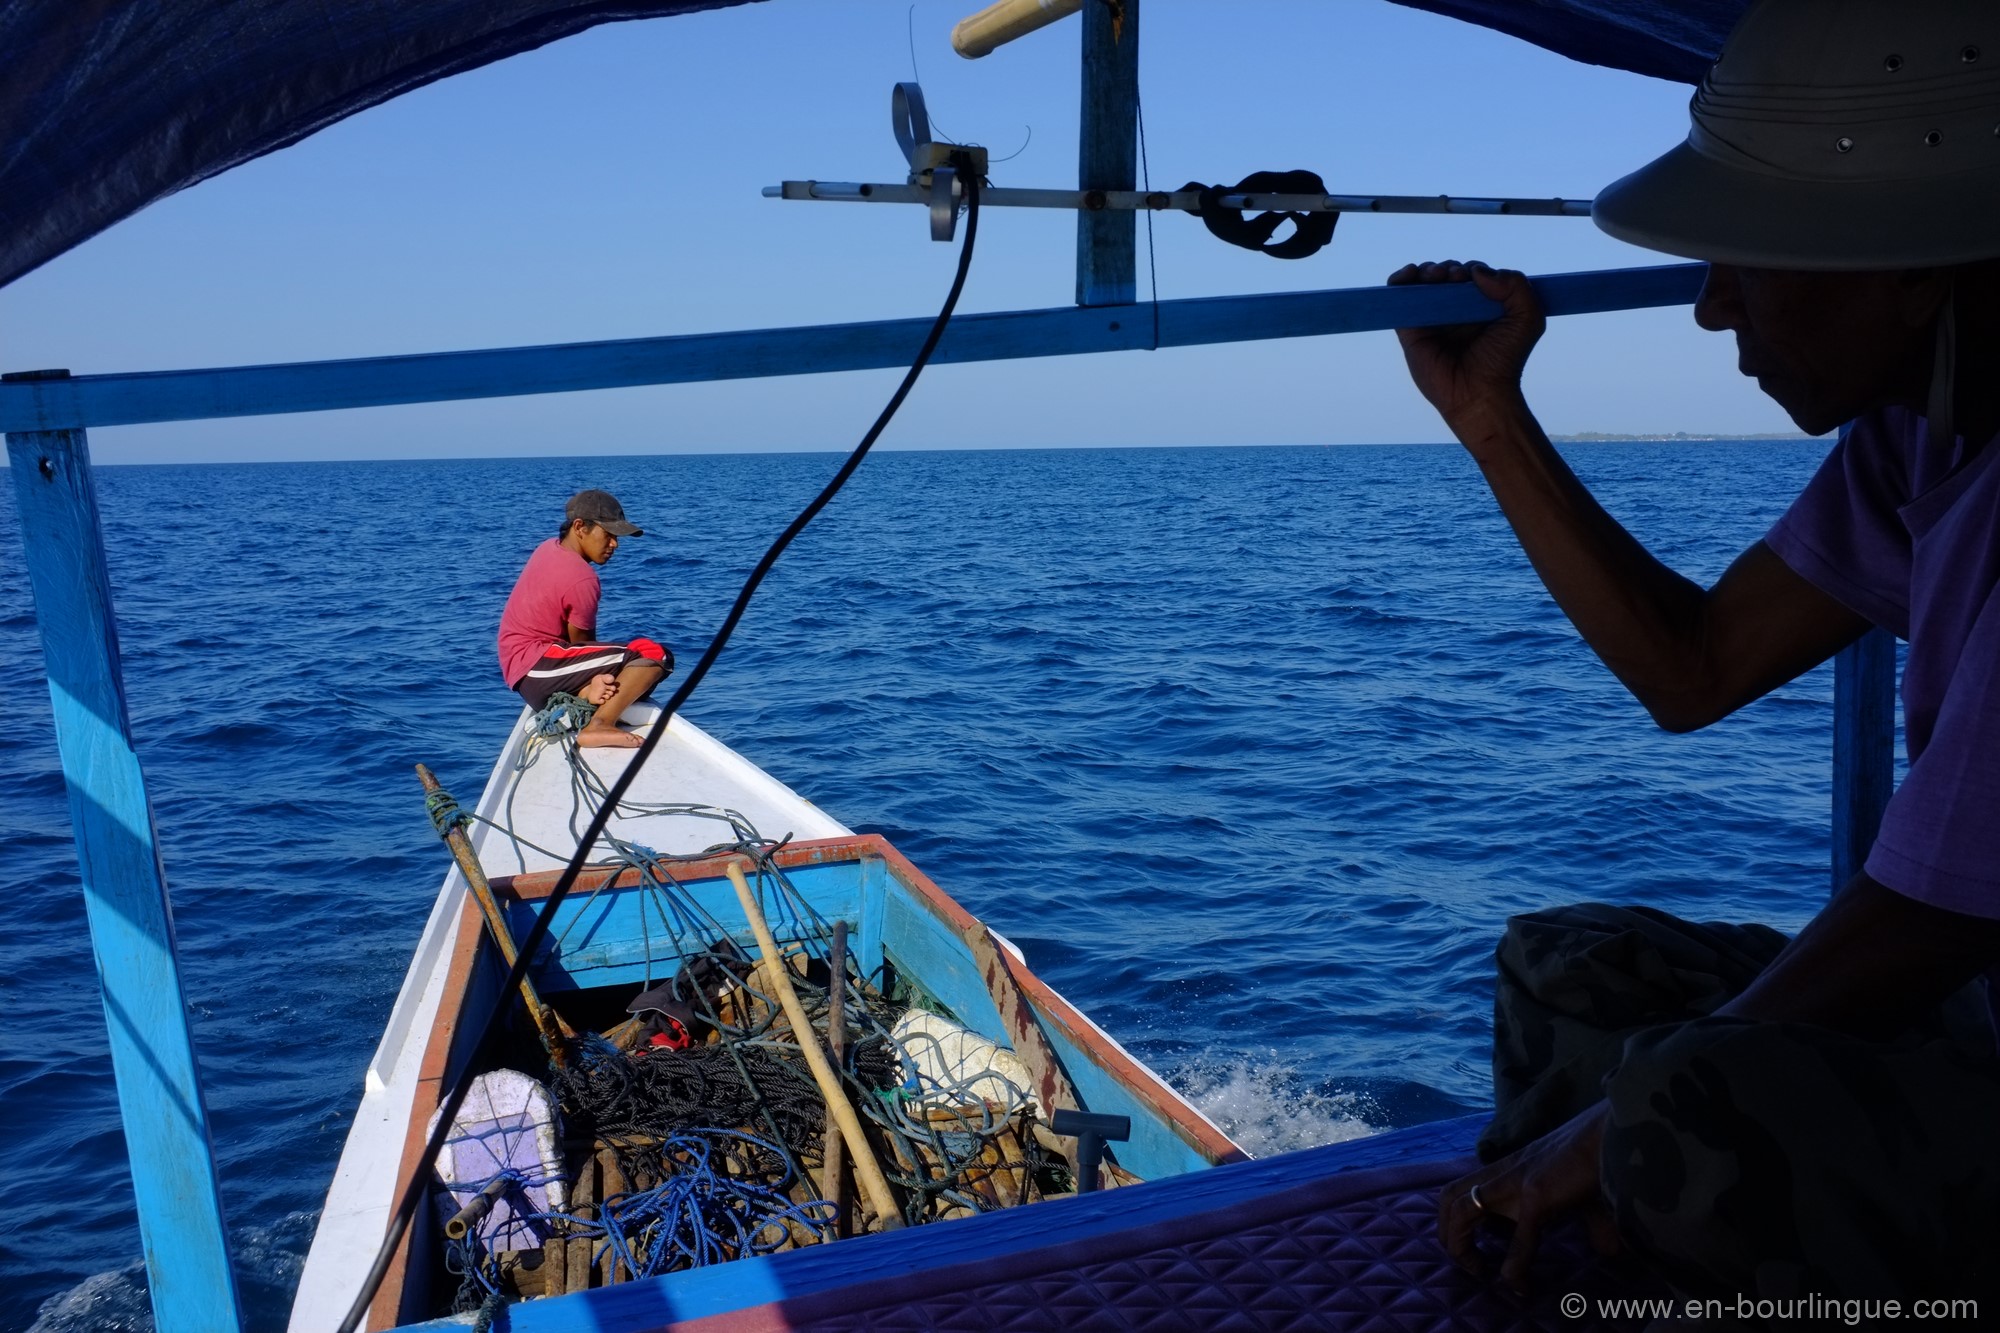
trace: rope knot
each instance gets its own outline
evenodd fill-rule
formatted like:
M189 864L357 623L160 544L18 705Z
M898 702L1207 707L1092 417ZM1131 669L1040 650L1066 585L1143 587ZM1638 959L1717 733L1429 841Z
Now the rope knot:
M440 839L448 838L451 832L470 823L471 818L449 792L440 788L425 795L426 810Z

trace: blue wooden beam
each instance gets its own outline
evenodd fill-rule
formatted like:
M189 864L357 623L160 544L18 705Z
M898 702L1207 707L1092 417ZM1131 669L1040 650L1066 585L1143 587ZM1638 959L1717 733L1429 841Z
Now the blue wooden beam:
M155 1320L159 1333L240 1328L241 1322L203 1100L175 950L171 914L147 791L131 738L107 573L84 431L9 433L7 443L30 581L43 644L55 729L78 848L78 863L102 995Z
M1139 0L1086 0L1081 16L1082 42L1078 188L1086 192L1102 190L1133 191L1137 186ZM1077 213L1078 245L1076 299L1078 306L1125 306L1136 301L1136 212L1093 210L1087 207Z
M907 366L919 348L933 320L916 319L236 368L98 375L39 381L0 382L0 431L39 431L351 408ZM1500 310L1469 284L1363 288L1171 301L1158 304L1159 346L1179 347L1489 320ZM933 360L956 363L1143 349L1153 345L1153 306L1142 310L1062 308L959 316L952 321ZM1552 317L1692 303L1706 268L1693 264L1552 275L1534 279L1544 305Z
M1877 628L1841 651L1835 661L1831 883L1836 893L1862 869L1892 792L1896 694L1896 639L1889 631Z

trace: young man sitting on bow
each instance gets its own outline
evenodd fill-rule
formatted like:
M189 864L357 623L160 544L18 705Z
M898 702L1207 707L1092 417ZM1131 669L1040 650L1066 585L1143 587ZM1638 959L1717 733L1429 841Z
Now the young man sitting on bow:
M533 709L541 709L556 692L569 693L596 707L595 715L576 737L580 747L636 748L641 738L615 725L628 705L646 696L673 668L672 652L649 638L638 638L625 645L597 642L596 626L602 587L595 567L608 563L622 538L641 536L644 531L628 521L618 500L602 490L584 490L569 500L559 537L545 541L531 554L503 610L497 642L502 675Z

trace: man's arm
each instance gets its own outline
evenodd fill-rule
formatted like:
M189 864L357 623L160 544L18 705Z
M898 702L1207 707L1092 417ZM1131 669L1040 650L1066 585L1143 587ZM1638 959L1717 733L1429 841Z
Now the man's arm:
M565 631L567 642L574 645L596 642L595 627L583 627L565 621Z
M1884 1039L1909 1028L1950 995L2000 960L2000 920L1958 913L1924 903L1887 888L1864 873L1856 875L1741 994L1719 1010L1720 1014L1773 1022L1809 1023L1866 1038Z
M1521 371L1546 325L1532 289L1522 274L1451 263L1408 266L1390 277L1391 284L1470 281L1503 306L1503 317L1488 324L1398 331L1413 379L1480 467L1533 567L1583 638L1663 728L1683 732L1707 725L1816 665L1865 632L1869 623L1793 572L1761 542L1753 544L1708 591L1661 564L1600 506L1549 442L1520 392Z

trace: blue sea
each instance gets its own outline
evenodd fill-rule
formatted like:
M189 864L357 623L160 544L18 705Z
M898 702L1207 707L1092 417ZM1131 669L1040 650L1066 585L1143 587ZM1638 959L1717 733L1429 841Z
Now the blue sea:
M899 452L875 456L780 564L688 715L852 826L884 832L964 904L1021 945L1036 970L1260 1155L1460 1113L1486 1104L1490 950L1504 916L1566 899L1643 901L1691 915L1798 926L1829 891L1830 667L1694 737L1661 734L1582 645L1541 589L1466 456L1454 446ZM411 765L424 760L461 794L475 794L517 712L493 661L498 612L522 561L582 486L612 489L645 529L605 570L604 632L659 637L691 662L767 541L838 465L829 454L102 468L98 478L133 723L156 811L243 1293L254 1329L280 1329L371 1052L448 859L427 822ZM0 936L0 1140L17 1169L0 1232L0 1330L150 1328L112 1077L14 509L0 503L0 652L16 681L0 736L0 897L8 921ZM1707 583L1775 518L1817 465L1823 441L1568 445L1567 456L1613 512L1672 566Z

